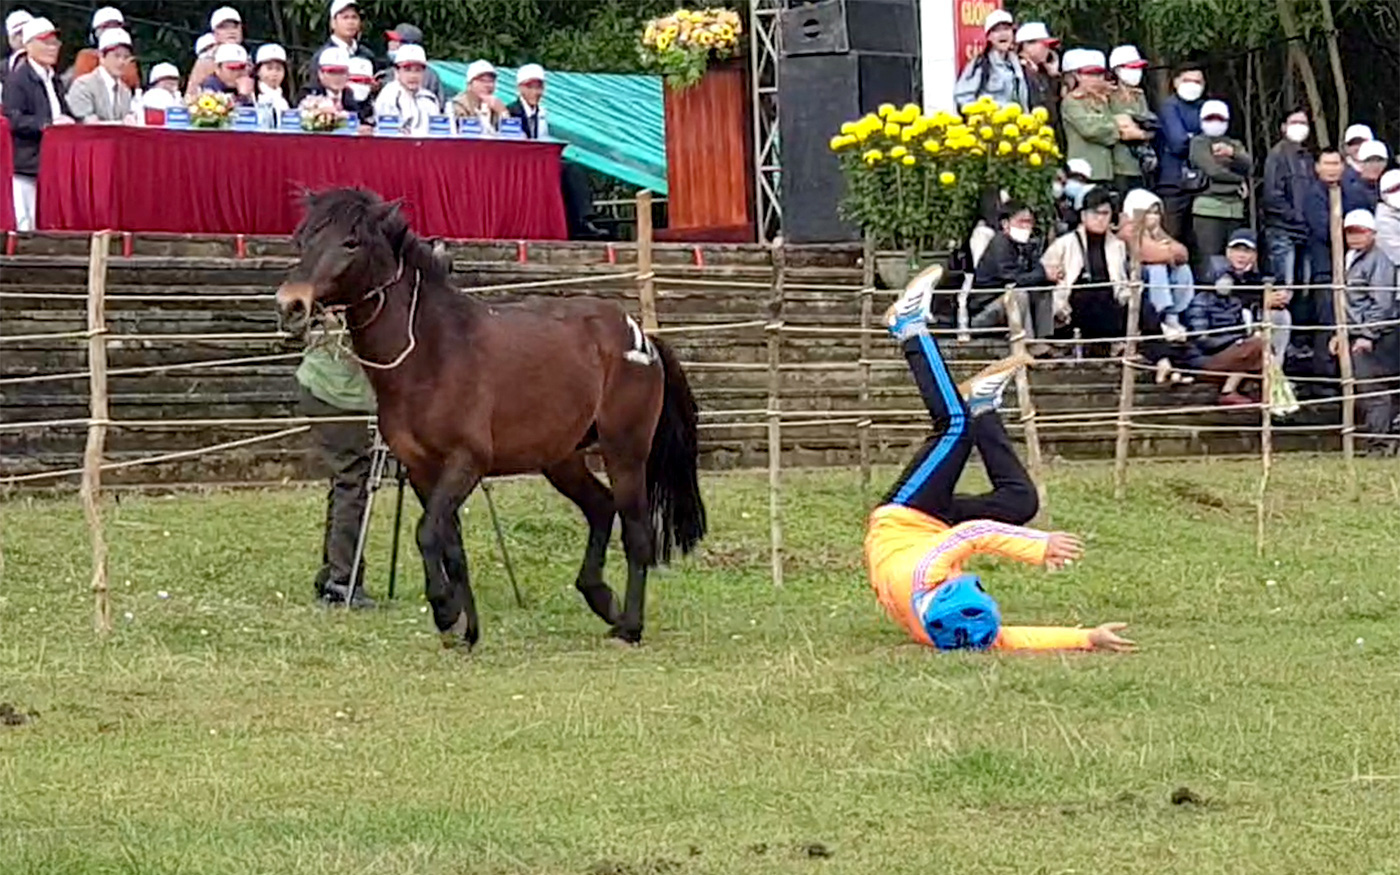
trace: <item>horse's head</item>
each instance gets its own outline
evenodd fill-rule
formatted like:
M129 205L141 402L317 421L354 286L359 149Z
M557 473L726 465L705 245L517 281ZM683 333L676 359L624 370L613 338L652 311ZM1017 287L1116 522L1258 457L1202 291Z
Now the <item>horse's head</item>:
M282 328L295 333L306 328L319 307L354 305L372 291L393 282L399 271L409 227L396 202L386 202L373 193L359 189L343 188L305 194L306 214L293 236L300 257L275 295Z

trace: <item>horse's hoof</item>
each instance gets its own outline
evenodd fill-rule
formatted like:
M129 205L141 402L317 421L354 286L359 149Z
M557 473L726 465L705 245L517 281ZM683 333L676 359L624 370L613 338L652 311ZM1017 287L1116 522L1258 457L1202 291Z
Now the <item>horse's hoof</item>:
M639 646L641 643L642 634L640 629L625 629L619 626L613 626L608 633L609 640L615 643L628 646Z
M440 633L440 639L442 646L445 650L460 650L464 653L470 653L474 646L475 642L449 632Z
M472 625L465 613L461 613L451 627L440 632L440 639L444 648L449 649L463 648L468 653L473 649L479 638L479 630Z

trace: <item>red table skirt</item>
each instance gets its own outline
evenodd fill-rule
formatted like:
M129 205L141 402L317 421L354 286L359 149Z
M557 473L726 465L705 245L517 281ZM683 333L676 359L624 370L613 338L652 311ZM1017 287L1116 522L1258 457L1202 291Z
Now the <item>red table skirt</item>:
M404 198L406 213L418 234L461 239L566 239L567 227L560 185L560 144L524 141L394 138L353 135L186 131L133 127L79 126L49 128L43 137L38 188L39 230L86 231L101 230L223 234L286 235L293 231L301 215L299 193L302 187L361 186L388 198Z
M0 205L0 232L16 230L16 221L14 209L12 188L13 166L13 146L10 127L7 118L0 114L0 178Z

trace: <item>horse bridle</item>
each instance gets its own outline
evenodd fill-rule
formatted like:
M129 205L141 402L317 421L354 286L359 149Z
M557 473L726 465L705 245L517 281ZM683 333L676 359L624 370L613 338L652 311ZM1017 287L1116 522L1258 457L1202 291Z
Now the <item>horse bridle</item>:
M372 289L355 302L323 308L325 312L335 314L344 314L346 321L346 331L352 330L349 320L350 311L372 297L377 298L375 309L367 320L353 328L362 330L370 325L382 314L387 298L387 290L395 285L402 279L405 268L405 261L400 260L395 275L388 281ZM401 365L416 347L416 334L414 326L421 282L421 270L415 269L415 276L407 323L407 345L391 362L383 363L362 358L352 350L348 350L351 357L362 366L380 370L391 370Z

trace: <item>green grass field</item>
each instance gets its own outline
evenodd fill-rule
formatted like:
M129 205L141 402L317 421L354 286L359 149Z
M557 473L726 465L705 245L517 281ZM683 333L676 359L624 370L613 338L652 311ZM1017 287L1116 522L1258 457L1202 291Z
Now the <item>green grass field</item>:
M1106 467L1061 469L1049 483L1055 524L1087 535L1087 559L1064 573L979 564L1011 622L1131 621L1138 655L940 655L912 646L881 616L862 575L863 502L853 472L798 473L787 478L788 585L777 591L768 583L766 479L756 474L706 476L712 533L698 555L652 577L646 646L619 650L571 589L586 531L570 505L538 482L500 484L495 492L530 604L514 607L479 496L466 523L485 633L473 656L442 650L424 608L416 551L410 546L401 598L371 615L322 610L310 602L323 504L320 489L126 498L107 510L117 630L103 643L92 634L86 532L75 498L0 503L0 701L39 715L26 725L0 726L0 873L25 873L553 873L639 875L722 873L1133 872L1400 872L1400 488L1393 463L1362 466L1363 498L1348 502L1337 462L1288 458L1274 474L1267 557L1254 554L1256 463L1138 466L1128 502L1115 504ZM371 589L383 595L390 504L382 503L372 551Z

